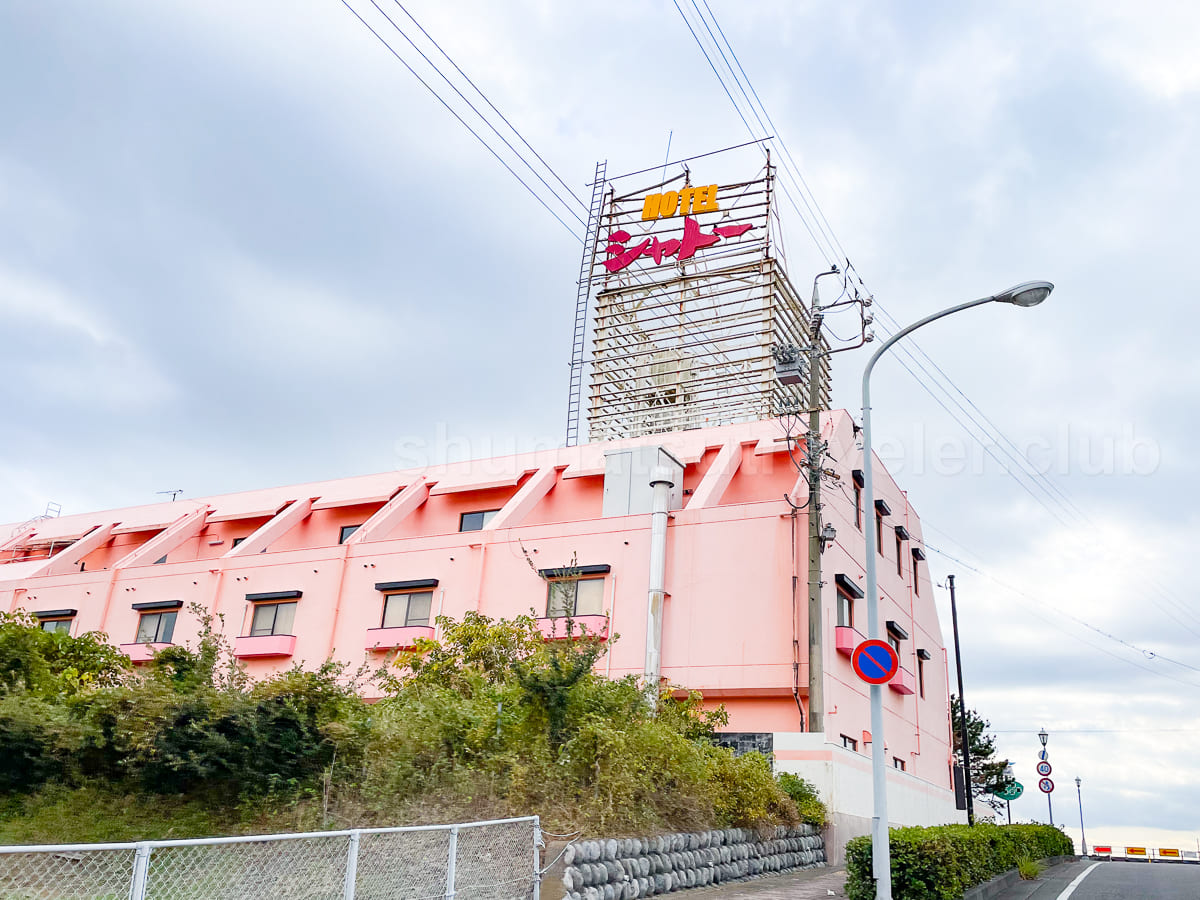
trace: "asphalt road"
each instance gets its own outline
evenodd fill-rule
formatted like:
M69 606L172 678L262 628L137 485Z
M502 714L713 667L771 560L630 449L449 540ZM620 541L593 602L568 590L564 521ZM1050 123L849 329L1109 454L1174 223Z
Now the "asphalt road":
M1013 886L996 900L1058 900L1080 876L1084 875L1069 895L1070 900L1200 900L1200 866L1188 864L1145 863L1139 862L1096 862L1085 860L1054 867L1035 882L1026 882Z

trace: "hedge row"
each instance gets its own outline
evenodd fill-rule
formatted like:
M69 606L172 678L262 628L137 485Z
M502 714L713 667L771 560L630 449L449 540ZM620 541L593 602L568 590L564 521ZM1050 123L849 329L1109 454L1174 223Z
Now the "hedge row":
M1053 856L1074 854L1073 841L1055 827L1046 825L1019 825L1001 826L981 823L973 827L962 825L896 828L890 830L890 848L893 895L897 900L960 900L966 890L1016 867L1019 858L1041 859ZM875 893L871 862L871 838L864 836L850 840L846 847L848 877L846 890L850 900L873 900Z

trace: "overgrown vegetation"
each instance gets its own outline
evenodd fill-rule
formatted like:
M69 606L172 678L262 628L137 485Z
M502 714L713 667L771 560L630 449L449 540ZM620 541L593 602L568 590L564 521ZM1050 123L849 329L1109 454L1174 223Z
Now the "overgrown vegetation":
M973 827L958 825L890 829L892 894L898 900L957 900L968 889L1019 866L1021 860L1039 860L1054 856L1074 854L1072 841L1063 832L1050 825L1005 825L978 824ZM846 848L847 872L847 896L852 900L871 900L876 894L871 872L871 840L865 836L848 841Z
M132 839L265 830L439 821L539 813L550 830L578 829L609 834L824 821L826 811L811 786L793 776L773 777L768 760L757 753L738 757L712 740L727 719L723 709L705 710L697 695L680 700L664 693L653 711L633 678L610 681L593 672L606 643L568 627L566 640L545 641L531 618L495 621L471 612L460 622L440 618L441 641L425 641L374 673L329 662L313 672L295 668L263 681L251 682L199 608L204 630L196 647L169 647L137 670L99 634L78 637L42 632L28 616L0 614L0 842ZM369 682L384 696L372 705L359 699Z

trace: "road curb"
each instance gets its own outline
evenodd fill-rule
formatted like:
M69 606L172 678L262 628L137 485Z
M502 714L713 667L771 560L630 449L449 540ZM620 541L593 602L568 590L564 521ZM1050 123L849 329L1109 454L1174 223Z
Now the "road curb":
M964 893L962 900L989 900L1001 894L1020 880L1020 875L1018 870L1014 868L984 883L971 888ZM1040 861L1050 868L1066 862L1078 861L1079 857L1071 855L1066 855L1046 858Z

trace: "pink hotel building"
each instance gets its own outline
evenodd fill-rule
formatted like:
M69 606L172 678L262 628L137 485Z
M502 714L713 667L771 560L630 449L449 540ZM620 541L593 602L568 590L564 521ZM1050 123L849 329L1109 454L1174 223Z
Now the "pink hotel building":
M822 555L824 732L808 730L807 519L783 498L805 496L806 486L789 456L781 425L774 419L660 434L427 468L40 520L0 529L0 609L30 611L47 630L103 631L137 662L164 645L188 643L198 633L192 603L221 615L235 651L252 675L265 675L298 663L313 666L330 657L357 664L437 633L436 616L460 617L469 610L501 618L535 612L549 636L556 616L570 611L593 631L620 637L599 665L607 676L642 675L653 652L663 679L728 707L730 743L772 752L777 769L798 772L818 785L834 813L828 846L835 860L848 837L869 832L871 795L868 694L853 672L848 653L865 633L864 528L879 556L881 619L904 667L884 691L890 811L894 824L930 824L960 820L952 788L947 663L917 515L880 464L875 509L860 508L860 458L849 413L823 412L822 429L839 480L825 489L823 517L838 533ZM667 507L660 643L648 621L655 556L651 480L665 481ZM574 560L574 580L553 580Z

